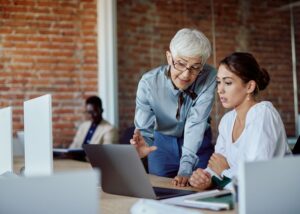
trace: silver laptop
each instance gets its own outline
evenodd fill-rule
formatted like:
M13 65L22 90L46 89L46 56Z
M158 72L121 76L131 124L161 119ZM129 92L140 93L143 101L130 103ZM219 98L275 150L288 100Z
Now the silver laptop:
M99 180L99 173L91 170L85 170L83 171L79 171L60 173L49 176L27 177L14 177L0 178L0 213L7 214L54 214L81 214L85 213L94 214L99 213L99 190L97 187Z
M296 157L288 157L275 159L268 161L253 162L242 164L239 174L238 204L240 214L263 214L267 213L274 214L284 214L282 213L296 214L300 214L300 172L299 168L300 164L300 156Z
M152 186L142 163L134 147L130 145L122 145L118 144L106 145L92 145L88 144L86 145L82 145L93 168L101 168L102 178L102 187L104 191L113 194L123 195L142 198L158 199L162 199L195 193L194 191L182 190L165 188L153 187Z

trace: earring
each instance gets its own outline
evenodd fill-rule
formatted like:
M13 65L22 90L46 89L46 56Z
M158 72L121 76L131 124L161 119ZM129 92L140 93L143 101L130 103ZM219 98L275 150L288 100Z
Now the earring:
M250 101L250 94L248 94L247 97L247 101Z

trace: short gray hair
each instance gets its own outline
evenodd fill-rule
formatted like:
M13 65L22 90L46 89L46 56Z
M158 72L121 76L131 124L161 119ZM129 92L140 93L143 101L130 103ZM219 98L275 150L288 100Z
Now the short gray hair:
M180 56L181 57L201 57L202 59L202 64L204 64L211 54L211 45L207 37L201 32L195 29L184 28L180 30L179 30L172 39L169 47L171 52L174 57Z

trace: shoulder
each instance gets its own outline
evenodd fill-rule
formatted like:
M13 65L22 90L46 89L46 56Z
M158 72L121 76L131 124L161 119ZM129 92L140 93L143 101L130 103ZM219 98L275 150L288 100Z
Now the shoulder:
M203 72L203 76L207 77L205 78L209 80L209 82L214 81L216 79L217 71L212 65L206 64L205 64L202 71Z
M210 93L214 93L215 92L216 76L217 72L215 68L213 66L206 64L205 64L202 71L197 78L197 79L195 83L195 91L199 94L206 91L207 89L211 89L210 92Z
M217 71L212 65L206 64L205 64L203 68L203 72L207 72L212 76L216 76L217 72Z
M224 125L229 123L233 121L235 117L236 113L236 112L235 110L231 110L226 113L224 115L221 119L220 124L220 126L224 126Z
M113 125L108 122L107 120L103 119L102 119L101 123L98 125L102 128L100 129L104 129L108 131L110 130L114 130L115 129Z
M280 116L278 112L275 108L271 102L267 101L262 101L253 106L249 111L247 115L247 121L250 122L256 120L271 120L273 119L277 120L281 120Z
M150 81L155 81L155 79L160 78L165 76L165 71L166 71L168 66L166 65L162 65L164 66L160 66L153 69L149 71L144 74L143 75L141 79L141 81L152 82Z
M87 121L89 120L82 122L79 126L79 128L88 127L90 127L91 123L91 121Z

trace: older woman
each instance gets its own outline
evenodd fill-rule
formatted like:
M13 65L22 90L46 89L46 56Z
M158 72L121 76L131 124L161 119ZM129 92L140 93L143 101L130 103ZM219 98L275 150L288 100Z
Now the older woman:
M211 143L211 134L208 119L212 106L214 98L215 83L216 71L210 66L205 63L211 53L211 46L209 41L204 34L197 30L187 29L180 29L172 39L170 43L170 50L166 51L166 56L168 64L156 68L144 74L139 83L137 92L136 103L135 124L136 130L132 140L131 144L135 145L141 157L148 156L149 173L161 176L174 177L173 183L180 186L186 185L189 177L194 169L198 167L206 167L209 159L213 151L213 147Z

